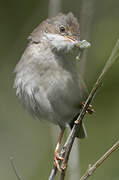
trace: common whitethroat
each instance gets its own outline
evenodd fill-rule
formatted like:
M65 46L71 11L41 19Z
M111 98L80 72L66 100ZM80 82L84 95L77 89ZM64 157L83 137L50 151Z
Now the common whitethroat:
M29 38L29 43L15 69L16 76L14 86L16 89L16 94L20 100L25 106L36 118L46 120L51 122L57 125L61 128L61 132L59 138L58 143L55 150L55 164L60 171L60 168L58 163L58 159L61 159L58 153L59 146L62 138L65 127L68 125L72 128L75 121L80 111L82 103L86 99L87 95L85 84L82 80L76 67L76 62L73 56L72 57L72 52L80 48L80 33L79 24L77 20L71 12L65 15L61 13L55 17L46 19L30 34ZM81 122L79 130L77 133L77 137L82 138L86 137L86 132L83 124Z

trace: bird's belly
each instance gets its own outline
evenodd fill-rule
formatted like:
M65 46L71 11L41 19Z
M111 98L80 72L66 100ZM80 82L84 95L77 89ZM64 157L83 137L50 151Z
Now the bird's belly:
M23 102L27 108L28 109L38 118L47 120L59 125L64 126L65 126L66 123L70 122L79 111L79 108L82 101L81 91L79 86L78 84L77 77L75 80L73 77L69 72L59 72L55 71L53 75L53 72L48 74L48 73L45 74L41 77L37 75L33 76L30 75L34 73L29 74L29 77L27 74L27 79L25 82L25 75L22 79L21 77L16 79L16 82L17 94L19 97Z
M64 76L60 75L60 79L58 79L55 75L55 79L53 76L53 80L51 77L50 79L52 83L50 84L49 85L47 89L46 94L47 99L49 102L52 114L51 120L55 123L62 125L64 125L72 120L77 113L79 112L79 108L82 101L81 95L80 93L80 89L78 85L77 81L75 81L71 78L67 78Z

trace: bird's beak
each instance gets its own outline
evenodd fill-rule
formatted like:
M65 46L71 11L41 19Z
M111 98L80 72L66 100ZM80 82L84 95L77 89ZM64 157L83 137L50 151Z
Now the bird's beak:
M76 44L76 47L80 47L80 41L76 40L74 37L70 36L64 36L65 38L71 42Z
M77 40L73 37L69 36L64 36L65 38L72 42L75 42Z

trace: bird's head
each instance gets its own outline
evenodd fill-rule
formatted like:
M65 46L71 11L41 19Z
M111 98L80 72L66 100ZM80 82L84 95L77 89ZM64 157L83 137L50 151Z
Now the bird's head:
M76 44L79 44L80 40L80 35L79 24L77 20L71 12L66 15L61 13L59 14L55 17L47 19L44 21L31 33L30 38L33 42L39 43L45 41L47 41L50 45L52 47L58 50L62 50L64 49L68 51L73 48Z

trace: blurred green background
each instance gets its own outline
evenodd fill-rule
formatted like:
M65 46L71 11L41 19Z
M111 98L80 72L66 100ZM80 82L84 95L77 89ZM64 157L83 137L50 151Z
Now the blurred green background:
M54 144L56 143L59 130L59 128L48 123L47 122L43 123L37 120L35 121L21 105L15 95L15 91L13 88L14 77L13 70L25 48L27 44L27 38L29 34L43 19L47 18L49 9L49 0L5 0L7 1L0 0L0 15L1 19L0 32L0 180L15 180L16 178L12 170L9 160L11 156L14 156L15 162L19 173L23 178L25 180L47 180L52 166ZM93 103L96 112L92 116L87 115L85 119L85 123L87 130L88 138L80 142L80 154L81 174L83 174L89 163L93 163L113 144L118 140L119 136L119 59L118 59L106 76L103 86L98 93ZM88 51L88 57L86 66L85 79L90 90L111 52L112 49L116 41L119 37L119 0L95 0L94 3L90 39L92 46ZM119 151L117 150L104 163L89 179L94 180L119 180ZM83 0L62 0L61 5L62 12L67 12L72 11L77 16L80 22L80 16ZM52 133L53 127L57 131L55 139L53 143ZM91 14L90 9L87 9L89 15Z

